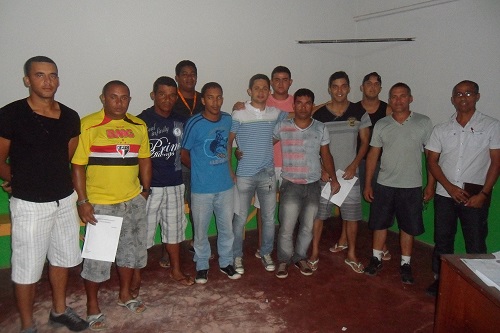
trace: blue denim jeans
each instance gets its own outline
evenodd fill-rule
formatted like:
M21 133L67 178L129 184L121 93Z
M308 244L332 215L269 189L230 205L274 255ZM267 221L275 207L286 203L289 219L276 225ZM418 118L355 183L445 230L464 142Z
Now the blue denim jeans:
M195 252L194 259L197 271L209 269L209 259L211 255L211 250L208 238L208 230L212 214L215 214L215 219L218 233L217 240L217 246L219 258L219 266L222 268L234 263L233 262L232 249L234 238L232 227L232 221L234 212L233 197L233 188L222 192L214 193L191 193L192 212L193 216L195 233L194 238L194 246Z
M489 205L485 205L481 208L471 208L455 202L452 198L436 195L434 199L434 212L435 216L434 229L434 240L435 244L432 261L432 269L434 273L439 274L440 268L440 255L445 254L454 254L454 244L458 221L459 218L465 242L466 252L472 254L483 254L487 252L486 243L486 239L488 232L488 225L487 221Z
M318 210L321 189L319 181L308 184L296 184L284 179L280 188L280 197L279 216L280 226L278 234L277 251L279 262L291 264L303 259L307 259L307 251L312 239L313 226L314 220ZM293 244L293 235L298 219L299 227L296 240L295 250Z
M237 185L239 197L239 210L235 215L233 221L234 240L233 251L234 257L243 257L243 235L248 213L252 198L256 192L259 199L261 208L262 224L262 243L260 251L262 256L272 253L273 248L275 227L276 191L276 178L274 168L270 168L262 170L252 177L237 177Z

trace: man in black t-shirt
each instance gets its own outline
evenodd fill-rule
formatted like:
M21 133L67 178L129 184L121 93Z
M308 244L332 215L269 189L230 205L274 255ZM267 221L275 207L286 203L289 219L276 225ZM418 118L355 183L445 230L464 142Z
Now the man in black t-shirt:
M9 104L0 110L0 178L5 181L2 186L5 190L12 193L10 204L12 224L12 279L15 285L15 292L20 315L22 332L37 332L33 316L36 282L40 279L46 257L49 262L49 279L52 289L52 309L49 316L49 322L55 325L64 325L73 331L82 331L88 327L88 323L82 319L70 308L66 306L66 290L68 278L68 268L80 264L81 258L79 243L79 221L76 209L76 194L73 189L69 165L76 148L80 131L80 122L78 113L53 99L59 85L57 66L53 60L42 55L28 59L24 66L24 84L29 90L29 97Z
M182 60L175 66L175 80L178 85L177 94L178 92L178 98L173 108L173 112L188 118L203 111L204 107L201 101L201 94L195 90L197 82L197 68L195 63L190 60ZM183 182L185 186L185 198L190 210L191 208L191 173L190 169L182 165L183 178ZM164 254L160 263L162 265L166 265L168 258L169 257ZM190 251L194 253L193 241L191 241ZM189 214L190 217L191 225L193 225L193 220L191 210ZM193 240L194 238L194 228L192 228L193 234Z

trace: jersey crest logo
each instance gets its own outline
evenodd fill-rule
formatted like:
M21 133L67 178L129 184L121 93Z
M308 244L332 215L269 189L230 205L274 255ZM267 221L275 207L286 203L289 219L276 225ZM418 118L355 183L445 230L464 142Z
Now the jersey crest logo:
M173 131L173 134L177 137L181 136L182 134L182 130L180 128L176 127L175 127Z
M116 151L120 154L122 158L125 158L126 154L130 151L130 146L128 145L117 145L116 147Z
M355 123L357 119L354 117L349 117L347 120L350 127L354 127L355 125Z

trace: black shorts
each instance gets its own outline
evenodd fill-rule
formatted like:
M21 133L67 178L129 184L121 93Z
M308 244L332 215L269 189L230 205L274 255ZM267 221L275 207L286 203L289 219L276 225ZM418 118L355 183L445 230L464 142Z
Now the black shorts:
M423 202L422 187L410 188L397 188L381 185L377 183L374 190L374 199L371 204L369 220L369 228L372 230L380 230L387 229L394 224L394 215L398 221L398 227L409 235L416 236L425 232L423 221L422 212Z

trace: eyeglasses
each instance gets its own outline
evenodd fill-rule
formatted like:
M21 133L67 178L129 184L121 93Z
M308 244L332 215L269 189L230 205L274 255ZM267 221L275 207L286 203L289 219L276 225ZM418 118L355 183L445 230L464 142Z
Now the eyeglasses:
M465 91L467 92L456 92L454 95L454 97L470 97L476 94L474 93L476 92Z

